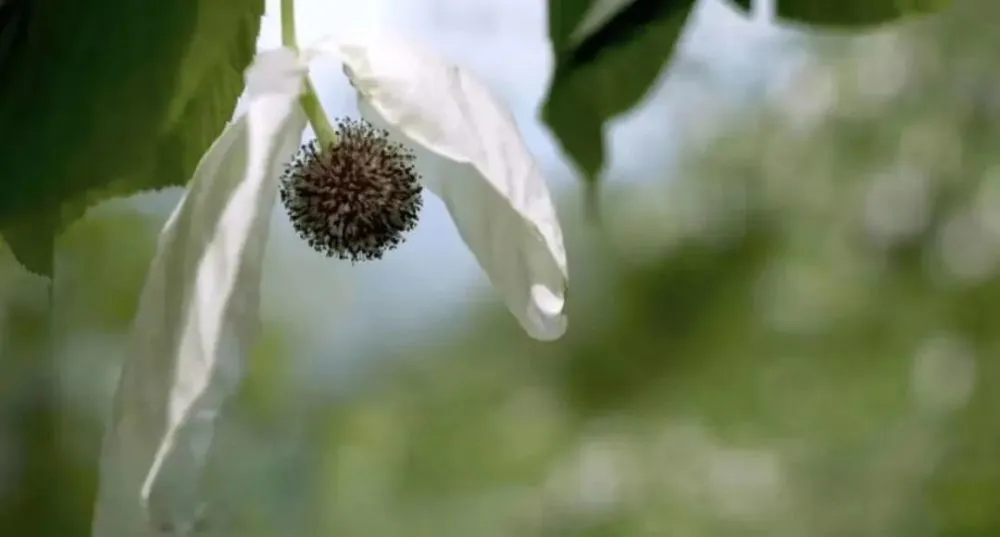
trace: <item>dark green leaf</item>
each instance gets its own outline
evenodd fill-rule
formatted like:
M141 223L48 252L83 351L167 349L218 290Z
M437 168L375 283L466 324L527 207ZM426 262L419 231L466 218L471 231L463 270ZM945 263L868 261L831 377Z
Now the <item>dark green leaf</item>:
M906 16L921 15L937 12L949 6L952 0L776 0L778 18L784 21L818 26L846 28L884 24Z
M620 2L619 9L594 22L589 10L596 5L606 3L593 0L550 0L550 35L555 57L555 71L543 109L543 118L552 130L564 150L577 164L592 185L604 164L603 126L609 120L633 107L649 90L669 61L693 5L694 0L636 0Z
M51 212L41 212L31 215L24 215L20 218L6 224L2 229L3 238L22 265L32 273L48 276L53 275L54 259L54 244L51 238L55 235L55 214Z
M753 0L728 0L733 4L739 7L744 11L748 12L752 11Z
M6 0L0 8L0 128L3 137L0 153L4 176L0 178L0 228L20 261L34 271L44 271L33 259L41 259L39 249L51 250L52 232L58 233L94 203L112 197L186 183L200 157L229 120L243 87L242 72L252 59L263 8L263 0L180 0L152 3L147 0L46 1ZM57 215L50 230L40 229L32 235L31 219L50 213Z

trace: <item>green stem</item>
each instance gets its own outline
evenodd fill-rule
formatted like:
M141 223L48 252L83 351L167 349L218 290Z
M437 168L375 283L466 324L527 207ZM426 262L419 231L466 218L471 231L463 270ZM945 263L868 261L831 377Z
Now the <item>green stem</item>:
M313 129L318 140L325 146L335 144L337 139L336 132L329 120L318 98L316 90L311 79L306 75L304 92L300 98L300 103ZM296 34L294 0L281 0L281 18L282 40L283 46L298 51L298 46Z

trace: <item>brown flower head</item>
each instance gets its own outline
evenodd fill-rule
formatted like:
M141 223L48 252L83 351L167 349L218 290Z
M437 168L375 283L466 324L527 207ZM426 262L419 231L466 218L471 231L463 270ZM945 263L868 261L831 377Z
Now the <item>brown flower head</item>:
M407 233L416 227L422 203L422 187L414 165L415 157L412 151L390 140L385 130L375 128L365 120L340 119L337 124L337 142L326 146L317 140L306 143L286 169L281 179L279 193L296 232L313 248L328 256L353 261L379 259L388 251L402 243Z

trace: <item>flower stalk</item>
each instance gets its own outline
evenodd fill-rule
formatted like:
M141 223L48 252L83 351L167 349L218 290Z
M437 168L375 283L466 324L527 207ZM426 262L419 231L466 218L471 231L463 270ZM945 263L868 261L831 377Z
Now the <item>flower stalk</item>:
M304 90L300 98L300 104L314 131L316 137L325 148L337 142L336 132L329 120L320 102L314 85L307 75L304 80ZM281 9L280 13L282 42L283 46L297 52L299 51L296 33L294 0L281 0Z

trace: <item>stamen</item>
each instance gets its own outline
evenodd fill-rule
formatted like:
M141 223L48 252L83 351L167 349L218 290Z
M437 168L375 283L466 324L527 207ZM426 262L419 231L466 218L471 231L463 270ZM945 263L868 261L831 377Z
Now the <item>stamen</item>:
M422 205L422 187L414 165L416 156L408 148L389 140L388 131L373 127L368 121L345 119L337 121L337 143L324 148L316 139L304 144L281 178L279 194L297 233L312 247L325 255L354 262L378 259L404 241L405 234L416 227Z

